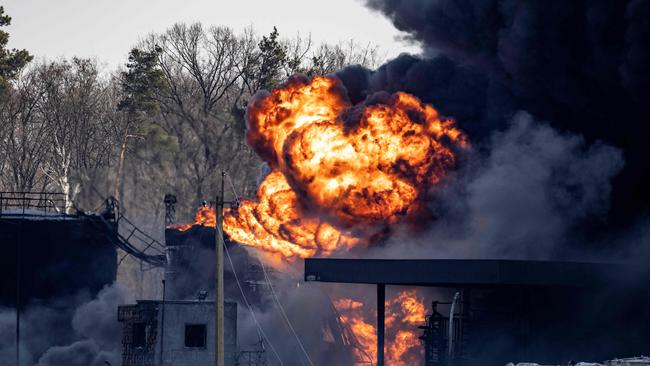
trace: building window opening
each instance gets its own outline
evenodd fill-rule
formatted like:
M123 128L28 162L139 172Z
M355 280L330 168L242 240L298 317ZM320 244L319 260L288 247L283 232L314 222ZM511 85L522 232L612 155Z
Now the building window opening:
M132 334L132 344L134 348L144 348L146 345L146 324L143 322L137 322L133 323Z
M206 348L206 324L185 324L185 347L198 348Z

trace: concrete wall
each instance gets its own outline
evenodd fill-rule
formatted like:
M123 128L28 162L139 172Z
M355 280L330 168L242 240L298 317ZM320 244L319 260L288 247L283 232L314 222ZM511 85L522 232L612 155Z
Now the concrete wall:
M164 329L159 330L156 351L156 365L160 364L160 343L162 338L164 346L162 350L163 366L200 366L214 365L215 355L215 315L214 302L203 301L170 301L165 303L164 310ZM226 303L224 328L225 336L225 365L234 366L237 347L236 343L237 335L237 312L236 303ZM205 348L191 348L185 347L185 324L207 324L207 339ZM159 323L162 327L162 311L159 311Z

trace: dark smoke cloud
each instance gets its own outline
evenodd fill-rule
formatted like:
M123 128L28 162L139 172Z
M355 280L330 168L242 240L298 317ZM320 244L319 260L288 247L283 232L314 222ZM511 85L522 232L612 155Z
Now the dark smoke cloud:
M647 139L650 134L645 105L650 97L650 0L614 0L582 1L447 0L425 1L367 0L368 6L386 15L398 29L423 46L425 57L403 55L387 63L374 72L357 68L340 71L338 75L360 100L376 90L405 90L436 106L444 114L454 117L474 142L489 138L493 130L506 128L510 119L519 110L527 111L539 120L548 121L553 127L578 133L588 141L600 140L623 149L627 166L614 181L613 202L614 222L622 225L633 217L650 209L650 163L647 158L650 148Z
M385 258L489 258L605 260L649 256L650 220L638 220L650 207L650 147L645 105L650 99L650 0L543 1L485 0L366 0L368 6L386 15L409 39L422 45L424 52L419 56L403 54L372 71L356 65L337 71L353 103L360 103L378 92L406 91L435 106L442 114L453 117L470 138L475 149L443 187L432 194L432 208L437 218L417 237L409 230L395 232L387 241L362 255ZM260 315L264 323L281 334L283 329L277 317ZM606 296L624 305L624 297ZM595 312L586 304L585 318ZM282 352L296 352L290 346Z
M475 65L489 73L508 80L516 91L522 95L542 97L572 104L576 102L591 103L588 93L608 93L606 87L615 87L637 97L647 96L650 79L649 25L646 20L650 14L650 2L642 0L619 1L614 0L580 1L567 2L561 1L467 0L409 1L387 0L367 0L368 5L386 15L398 29L408 33L412 39L421 43L429 53L442 53L460 62ZM596 86L597 90L585 89L589 85Z
M127 294L126 290L118 285L106 286L94 299L83 293L70 297L55 299L46 303L32 302L21 311L21 366L105 366L105 360L114 365L120 365L120 349L121 327L117 319L117 305L132 302L131 296ZM0 309L0 365L15 365L15 311L11 309Z

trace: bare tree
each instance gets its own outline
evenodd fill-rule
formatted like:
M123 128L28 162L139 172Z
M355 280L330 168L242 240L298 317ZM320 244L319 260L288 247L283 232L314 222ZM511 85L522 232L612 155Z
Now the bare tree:
M206 188L210 186L216 176L219 169L234 163L241 150L246 147L242 145L243 130L232 116L232 105L242 93L241 78L253 60L244 50L250 43L234 34L230 29L221 27L204 28L198 24L189 25L177 24L165 33L150 36L141 47L151 50L155 47L160 47L159 66L164 75L166 86L157 96L160 107L160 115L157 122L167 133L177 138L179 149L175 165L177 172L176 176L187 179L187 182L177 182L177 186L185 184L195 190L194 197L197 201L206 197Z
M380 62L382 57L380 56L378 47L371 44L360 44L351 38L346 42L339 43L334 45L327 44L323 44L318 47L312 55L309 69L312 74L323 75L334 72L350 65L360 65L372 69L376 67Z
M106 91L106 83L100 79L96 62L76 58L69 62L65 61L41 65L36 69L44 85L45 96L37 106L39 117L47 128L50 148L42 163L41 171L49 178L56 188L65 194L66 210L70 210L84 182L87 182L97 169L108 165L111 149L112 139L104 125L103 102Z
M47 126L38 118L37 107L42 100L45 93L39 75L33 71L28 71L17 79L5 92L0 110L0 123L3 127L3 133L0 150L3 154L0 158L3 162L2 184L7 189L18 191L30 191L37 185L43 182L39 169L41 162L47 153L48 146L46 142L47 134Z

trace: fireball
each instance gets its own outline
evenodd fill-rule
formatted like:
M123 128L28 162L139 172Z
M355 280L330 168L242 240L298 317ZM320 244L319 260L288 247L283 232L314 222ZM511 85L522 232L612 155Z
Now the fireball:
M311 80L296 77L271 92L259 92L250 103L247 114L247 142L273 170L259 186L256 199L243 201L239 208L225 210L224 229L231 239L243 244L282 254L288 259L330 254L357 247L366 247L391 225L411 219L418 213L423 199L455 165L459 151L468 147L467 139L451 119L442 119L433 107L406 93L378 94L358 105L352 105L341 82L336 77L315 77Z

